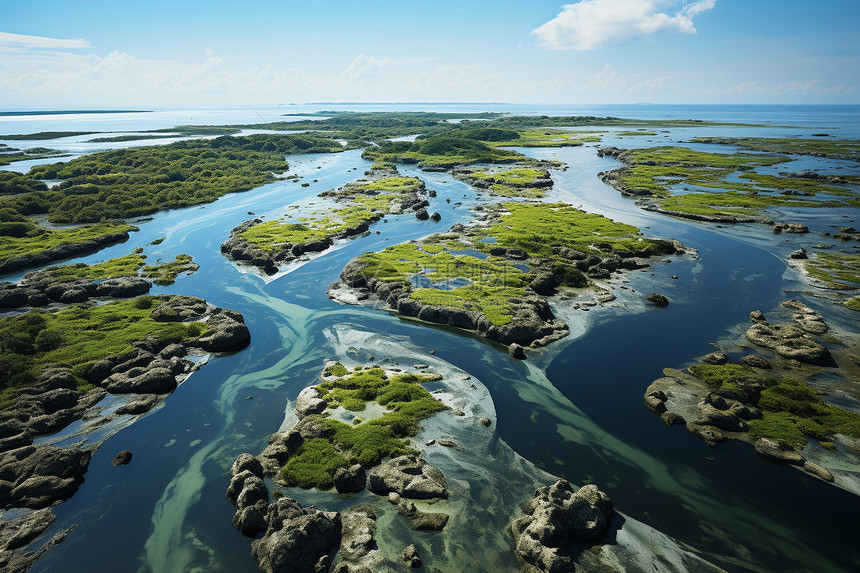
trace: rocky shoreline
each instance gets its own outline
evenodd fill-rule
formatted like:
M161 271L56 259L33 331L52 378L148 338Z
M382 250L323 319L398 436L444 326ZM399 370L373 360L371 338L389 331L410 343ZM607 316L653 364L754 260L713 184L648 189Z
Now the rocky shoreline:
M203 321L209 329L196 339L172 343L151 337L132 343L133 349L121 355L107 357L93 364L83 376L95 389L85 393L78 392L79 382L67 366L55 366L44 369L35 384L17 389L8 396L12 403L0 412L0 510L21 509L44 510L70 498L82 483L92 454L99 445L57 447L44 440L35 445L33 440L60 433L74 422L83 419L91 429L126 416L143 416L201 365L187 359L196 354L237 351L250 344L250 334L240 313L206 304L201 298L178 296L166 297L152 312L154 320L165 322ZM6 544L0 562L19 563L23 570L38 556L25 558L24 547L47 528L49 518L35 519L26 513L15 526L7 525L0 532L0 545ZM103 416L101 403L108 394L128 396L127 400L107 416Z
M846 420L834 431L857 432L849 423L860 429L860 415L829 406L816 397L822 392L803 381L828 370L843 370L849 380L860 368L856 346L841 344L837 355L815 339L830 330L818 313L800 301L790 300L782 303L781 308L791 312L791 321L770 323L761 311L750 312L751 325L744 334L744 339L751 347L739 342L739 350L747 351L733 363L726 352L718 350L701 357L701 364L685 370L665 369L666 376L653 382L645 392L644 400L647 407L662 418L667 425L685 424L688 431L712 446L727 439L739 439L753 444L758 455L770 461L799 468L822 479L853 491L857 472L847 471L838 456L857 457L860 452L859 435L845 436L845 447L837 451L833 444L837 441L825 424L828 417L837 416ZM818 445L809 442L803 434L819 441ZM791 423L797 424L802 433L792 427Z
M438 218L438 214L428 214L425 208L430 205L425 196L435 196L435 191L427 191L423 181L418 180L420 184L416 189L393 202L391 208L383 211L369 212L360 220L341 227L323 237L308 241L286 242L274 245L272 249L265 249L258 244L243 237L244 233L265 222L258 218L243 223L232 230L229 239L222 244L220 248L222 253L231 260L245 263L257 267L267 274L275 274L279 266L293 261L309 253L318 253L330 248L338 239L346 239L368 233L371 226L388 216L414 212L419 219ZM384 192L367 187L388 177L400 176L395 167L368 171L365 175L368 179L362 179L355 183L348 184L334 190L321 193L319 197L331 197L337 202L346 204L355 196L374 197Z
M574 248L555 246L551 256L530 256L522 249L498 243L490 244L486 254L515 268L519 265L528 268L530 280L522 295L509 298L510 320L504 324L495 323L477 308L460 308L416 299L414 285L385 276L378 276L370 269L375 262L363 257L354 258L342 270L339 281L331 285L328 292L330 298L352 304L380 303L406 317L475 332L479 336L507 346L513 355L523 359L522 346L535 348L549 344L568 335L570 327L556 318L547 300L561 290L586 287L590 279L605 280L617 274L650 266L649 258L687 252L680 242L661 241L658 245L642 245L642 250L616 249L604 244L599 251L587 253ZM497 215L490 213L480 225L454 225L446 234L430 236L419 243L419 248L436 247L436 243L445 244L450 241L471 249L479 231L494 221Z

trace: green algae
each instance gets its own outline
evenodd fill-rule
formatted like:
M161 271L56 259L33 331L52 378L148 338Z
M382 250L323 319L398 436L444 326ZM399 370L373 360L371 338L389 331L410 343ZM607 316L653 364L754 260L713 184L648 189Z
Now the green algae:
M808 275L812 278L822 283L829 288L840 290L852 290L860 288L860 255L840 252L818 252L814 258L806 261L805 268Z

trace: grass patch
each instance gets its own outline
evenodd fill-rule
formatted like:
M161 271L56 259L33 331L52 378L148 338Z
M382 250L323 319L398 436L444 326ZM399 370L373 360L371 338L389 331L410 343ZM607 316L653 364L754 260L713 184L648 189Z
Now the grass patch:
M818 252L814 259L806 260L805 269L810 277L825 284L828 288L842 290L852 290L860 288L860 255L840 252ZM857 303L851 303L856 307ZM849 304L845 305L853 308Z
M726 145L732 145L752 150L773 153L810 155L860 161L860 141L854 140L820 139L785 138L767 138L745 137L740 138L724 137L695 137L691 141L697 143L704 143Z
M375 401L387 410L381 417L368 421L360 421L351 425L332 419L322 419L324 430L321 437L307 440L282 468L281 477L287 484L307 488L330 489L333 485L333 476L338 468L357 463L367 468L377 465L385 458L417 453L409 444L407 438L418 433L420 421L446 409L445 405L434 398L421 384L438 379L432 376L416 374L400 374L389 377L381 368L359 369L351 373L340 363L336 363L323 370L323 376L339 376L317 386L321 396L327 403L329 408L343 407L356 412L365 410L367 403Z
M0 264L12 258L39 254L61 245L77 245L100 240L109 235L116 235L136 230L133 226L125 224L105 223L66 229L43 229L28 221L21 222L24 227L22 236L8 235L0 235ZM0 223L0 228L4 228L4 223Z
M860 438L860 414L824 402L821 397L824 392L803 381L787 377L777 379L757 374L751 368L736 364L716 365L700 364L690 368L690 372L714 390L731 390L742 396L747 404L760 408L763 412L762 419L749 421L749 435L755 438L770 438L792 447L800 447L806 443L806 435L820 440L828 440L838 433L854 438Z
M132 349L130 342L142 340L151 335L159 339L175 342L197 338L207 330L205 323L157 322L151 318L152 310L161 302L169 300L169 296L145 296L130 300L96 306L79 306L54 313L36 310L18 315L0 317L0 378L4 389L31 384L42 369L53 364L68 365L83 384L82 377L93 363L105 357L123 353Z

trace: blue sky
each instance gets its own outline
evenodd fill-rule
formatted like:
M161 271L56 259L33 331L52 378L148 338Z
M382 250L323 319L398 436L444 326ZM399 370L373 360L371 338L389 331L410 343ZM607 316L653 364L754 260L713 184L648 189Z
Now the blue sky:
M314 101L491 102L558 104L681 103L860 103L860 1L734 0L585 0L567 3L539 0L529 2L448 0L421 3L398 1L165 1L127 2L26 0L5 4L0 25L0 106L158 106L301 103Z

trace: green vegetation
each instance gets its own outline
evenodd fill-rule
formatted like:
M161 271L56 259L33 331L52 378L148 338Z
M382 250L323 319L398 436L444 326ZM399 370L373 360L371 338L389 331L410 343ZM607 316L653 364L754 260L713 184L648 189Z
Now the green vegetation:
M619 131L614 133L615 136L623 137L638 136L652 136L657 135L656 132L645 129L641 129L633 131Z
M163 128L148 131L151 133L166 133L177 134L183 136L209 136L213 135L217 136L234 135L241 132L240 128L236 126L206 126L184 125L171 128Z
M492 195L508 197L541 198L553 184L548 170L529 168L514 168L495 172L484 170L470 170L466 169L455 171L454 175L477 187L485 189Z
M493 325L505 325L512 321L512 299L528 296L526 288L535 277L537 269L553 274L560 286L584 287L587 281L584 276L565 259L555 253L562 248L576 249L585 254L632 253L642 256L675 252L669 242L642 238L635 227L616 223L602 216L583 212L565 204L526 203L512 202L492 207L489 226L471 228L465 236L439 235L431 236L419 243L408 243L391 246L378 253L365 253L359 257L364 277L387 283L396 283L411 291L410 297L424 303L481 312ZM523 258L530 258L528 273L504 256L489 256L485 258L457 252L465 249L474 249L488 254L495 249L521 250ZM410 280L421 275L440 288L412 288Z
M29 177L39 179L63 179L62 183L50 189L8 198L1 205L25 215L46 213L52 223L81 223L147 215L160 210L208 203L227 193L245 191L275 180L275 175L288 169L283 154L342 151L344 147L336 141L314 134L280 135L259 134L246 137L221 137L210 140L179 141L171 144L101 152L80 157L65 163L37 166L31 169Z
M108 356L124 353L131 350L130 342L142 340L151 335L163 340L178 341L197 338L207 330L205 323L157 322L151 318L152 310L161 302L169 300L169 296L144 296L132 300L95 306L78 306L55 313L34 310L20 315L0 317L0 379L3 391L1 399L4 407L8 404L14 388L32 384L39 372L51 365L69 365L82 386L85 384L83 376L95 362Z
M169 139L177 136L169 135L151 135L125 135L119 136L99 137L88 140L88 143L103 143L124 142L144 140Z
M741 138L721 137L695 137L690 142L740 146L751 150L772 153L810 155L860 161L860 141L854 140L819 139L785 138L767 138L745 137Z
M413 143L403 141L385 142L375 147L369 147L363 152L362 157L375 162L402 163L416 163L421 167L445 169L460 165L468 165L478 163L510 163L514 162L535 163L535 161L513 151L498 149L480 141L468 138L439 135L430 138L417 140Z
M807 261L805 267L810 277L825 284L829 289L852 290L860 288L860 254L853 254L836 251L838 252L820 252L816 254L815 258Z
M61 245L72 245L89 243L107 236L136 230L136 228L126 224L101 223L95 225L64 229L44 229L35 225L29 220L16 214L4 213L4 209L0 208L0 265L12 258L40 254L48 250ZM16 221L15 216L21 219Z
M0 171L0 195L14 195L42 191L46 191L48 188L46 184L33 177L11 171Z
M561 130L531 129L518 130L520 131L502 130L496 131L506 131L516 136L505 139L486 139L480 136L475 138L496 147L502 146L533 147L569 147L580 146L587 142L599 142L601 139L600 135L590 133L576 132ZM482 130L471 130L476 133ZM460 136L460 131L455 133Z
M310 217L292 217L264 222L253 226L240 234L241 238L258 246L269 253L290 245L299 245L357 234L385 215L400 212L402 204L425 187L424 181L413 177L404 177L387 169L382 176L345 185L338 190L325 192L319 196L333 198L340 206L323 212L316 212Z
M439 379L435 376L412 374L399 374L390 376L380 368L360 369L350 374L339 362L326 368L323 373L325 377L338 376L317 386L321 396L331 409L342 407L353 412L364 411L368 402L376 402L387 410L380 417L353 425L320 416L323 426L322 436L307 439L281 470L281 478L287 485L310 488L330 489L333 485L333 475L338 468L358 463L367 468L377 465L385 458L418 452L409 446L407 438L418 433L420 421L446 409L445 405L434 398L421 384Z
M788 446L799 447L806 443L806 435L821 440L826 440L839 433L854 438L860 438L860 414L828 404L821 399L822 391L794 378L771 378L757 373L751 368L737 364L715 365L702 364L690 367L690 372L714 390L730 391L743 397L744 402L763 411L763 417L749 422L749 435L754 438L764 437L776 440Z
M141 276L151 279L158 285L169 285L174 283L177 276L183 272L193 272L198 268L190 255L182 254L177 256L174 261L157 265L146 265L145 257L142 253L143 249L138 248L130 254L93 265L89 265L82 263L49 267L43 272L50 273L55 280L61 282L67 282L79 279L95 280L122 277L134 277Z
M854 296L843 303L846 307L852 310L860 311L860 296Z
M626 164L622 168L603 174L602 178L628 196L647 197L658 210L681 216L733 220L758 220L759 212L771 207L844 207L850 204L840 200L808 200L802 196L822 193L834 196L857 197L854 191L833 185L854 185L858 182L853 177L825 176L818 178L794 177L781 177L756 173L743 173L738 177L747 181L731 181L726 178L738 171L747 171L788 161L787 157L744 153L724 154L699 152L682 147L657 147L622 151L617 157ZM783 189L796 190L800 196L786 194L775 196L769 193ZM702 190L719 189L714 192Z

